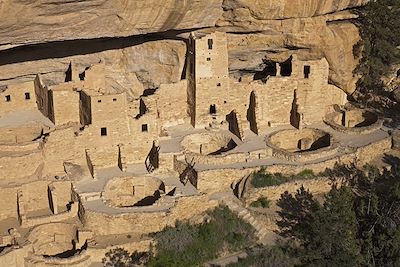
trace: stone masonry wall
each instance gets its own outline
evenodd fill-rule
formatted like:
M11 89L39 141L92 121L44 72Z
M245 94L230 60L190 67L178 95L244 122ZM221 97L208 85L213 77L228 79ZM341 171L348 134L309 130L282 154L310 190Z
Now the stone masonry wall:
M218 201L209 201L206 195L187 198L181 198L170 212L142 213L138 212L128 213L117 215L109 215L97 212L86 210L85 213L85 227L92 230L95 235L104 235L130 233L146 234L159 231L168 225L174 225L177 220L187 220L204 213L205 211L218 205Z
M36 103L36 99L34 81L29 81L31 82L27 82L16 84L12 84L7 86L7 88L3 91L0 90L0 114L3 115L7 113L24 110L33 110L37 109Z
M79 93L70 89L71 90L53 90L53 102L54 114L55 122L54 120L55 125L61 125L69 123L80 123L79 102Z

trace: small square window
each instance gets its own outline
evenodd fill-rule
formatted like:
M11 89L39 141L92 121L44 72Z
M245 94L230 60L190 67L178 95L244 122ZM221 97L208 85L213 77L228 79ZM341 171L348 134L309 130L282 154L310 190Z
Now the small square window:
M100 103L103 101L99 100L96 102Z
M211 61L211 58L209 57L208 56L207 61Z
M113 101L116 102L118 100L115 98L113 98Z
M148 125L146 124L142 124L142 132L148 132Z
M29 100L30 98L30 94L31 93L27 92L25 94L25 100Z
M5 101L8 102L12 101L11 100L11 96L10 95L6 95L5 97Z
M107 136L107 128L106 127L102 127L101 130L101 136Z

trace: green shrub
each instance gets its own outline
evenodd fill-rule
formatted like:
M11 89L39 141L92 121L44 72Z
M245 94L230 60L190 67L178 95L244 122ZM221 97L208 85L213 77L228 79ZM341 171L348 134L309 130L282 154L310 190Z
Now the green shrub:
M308 169L304 169L304 170L300 172L296 175L298 179L299 178L311 178L315 177L315 175L313 171L313 170Z
M269 208L271 203L271 201L266 197L261 197L259 198L255 201L250 204L251 207L260 208Z
M254 230L252 226L239 217L225 206L220 206L207 214L211 217L210 221L199 225L191 225L185 222L177 222L175 227L166 227L160 232L153 234L154 238L157 242L156 249L156 256L152 257L146 266L177 266L202 266L204 263L217 257L219 252L223 249L227 249L230 251L236 251L247 247L254 242Z
M128 251L122 248L115 248L105 253L105 257L102 260L103 266L108 267L112 267L116 266L121 267L142 266L147 263L149 259L151 256L151 252L142 252L134 251L130 255Z
M281 173L268 173L265 168L263 168L257 172L252 173L252 178L251 183L255 188L259 188L271 186L276 186L290 181L306 179L315 178L317 175L314 174L313 170L309 169L305 169L302 171L296 174L288 176L286 176Z
M263 169L255 173L253 173L251 183L254 187L259 188L263 187L279 185L285 182L285 181L284 177L280 174L276 174L266 173Z
M263 267L267 266L286 267L290 267L294 266L296 262L281 248L277 246L271 247L255 247L251 249L247 250L248 255L245 259L241 259L236 263L228 264L227 267Z

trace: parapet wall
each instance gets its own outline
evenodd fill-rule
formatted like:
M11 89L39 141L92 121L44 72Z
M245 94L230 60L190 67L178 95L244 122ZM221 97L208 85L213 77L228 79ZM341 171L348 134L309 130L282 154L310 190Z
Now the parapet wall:
M392 139L390 136L381 140L368 144L365 146L342 153L335 157L317 162L297 164L277 164L265 166L268 172L275 173L280 173L289 175L298 173L305 169L309 169L316 173L322 172L329 168L333 168L337 164L346 164L355 163L359 168L363 166L390 149L392 145ZM198 171L198 190L203 193L212 193L214 192L231 190L233 184L238 182L239 180L255 171L259 171L261 167L256 167L250 168L246 167L245 169L222 169Z
M205 212L205 211L218 205L218 201L209 201L207 196L193 196L186 198L180 198L176 206L169 211L157 212L136 212L113 215L89 210L85 210L85 222L84 226L92 231L96 235L100 235L123 234L128 233L147 234L161 230L167 225L171 226L175 224L176 220L188 220Z
M290 193L295 193L302 185L306 189L310 191L313 195L323 194L327 192L331 189L331 181L327 178L314 178L307 180L302 180L290 181L280 185L276 186L271 186L260 188L252 188L245 193L243 198L246 204L249 205L256 200L261 197L266 197L270 200L274 201L278 200L285 191L287 191Z
M34 179L37 179L40 174L44 164L42 152L38 150L28 153L20 153L8 156L0 157L0 180L6 180L10 182L18 182L20 179L32 176L38 176Z

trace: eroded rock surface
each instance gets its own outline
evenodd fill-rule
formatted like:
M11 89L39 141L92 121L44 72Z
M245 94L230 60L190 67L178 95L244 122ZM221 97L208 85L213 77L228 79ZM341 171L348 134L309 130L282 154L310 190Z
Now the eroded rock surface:
M174 29L188 29L214 26L215 22L222 13L222 0L164 0L160 1L148 0L67 0L9 0L0 2L0 13L2 18L0 22L0 45L7 47L30 43L40 43L44 42L109 37L117 37L158 32Z
M359 60L353 56L353 47L359 40L359 31L350 20L356 17L346 10L365 4L368 0L311 0L306 2L298 0L167 0L163 1L141 0L91 0L85 1L71 0L67 1L55 0L0 1L0 71L0 85L10 83L14 78L19 81L31 79L36 73L42 73L50 83L56 83L61 81L70 61L83 68L104 59L109 70L110 83L113 88L134 87L153 88L161 83L177 82L180 78L184 67L186 47L181 37L187 37L187 33L193 30L209 28L228 32L230 73L234 75L241 73L252 73L263 69L263 59L284 60L291 54L296 53L308 58L325 56L330 64L330 82L348 93L353 93L357 79L352 73Z

